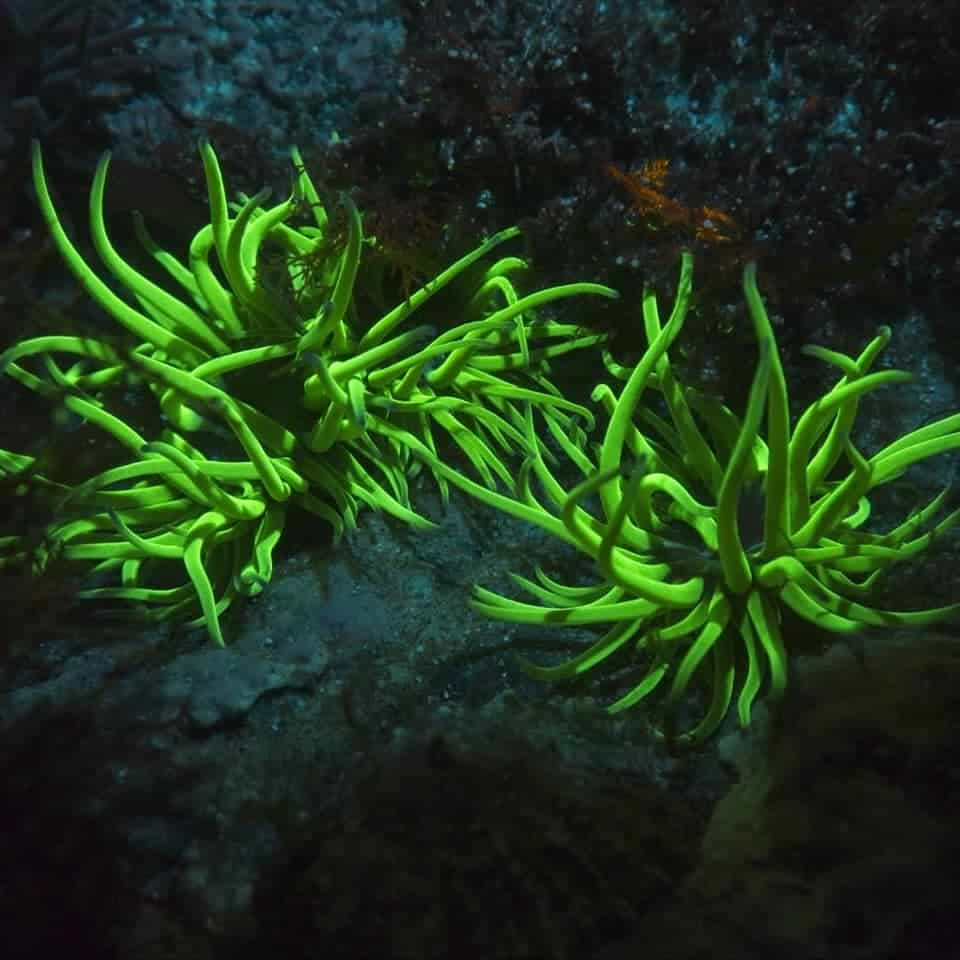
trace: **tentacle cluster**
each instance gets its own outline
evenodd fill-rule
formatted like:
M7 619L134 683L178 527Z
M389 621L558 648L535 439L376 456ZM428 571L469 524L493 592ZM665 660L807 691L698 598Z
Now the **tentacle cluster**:
M101 159L90 190L90 237L107 276L102 277L68 236L50 194L39 147L33 149L33 176L40 207L54 243L83 289L127 335L128 346L111 337L45 336L22 340L0 355L0 370L100 430L118 444L122 462L72 487L57 487L53 478L31 477L55 497L57 516L45 539L62 557L90 563L91 584L81 596L132 601L160 619L178 618L197 608L215 642L223 644L219 616L238 594L256 595L271 578L273 554L292 502L328 520L337 536L354 524L361 506L377 508L421 529L434 525L411 504L409 480L426 463L446 495L447 481L432 465L442 459L444 436L463 452L483 485L513 485L506 459L515 451L527 452L523 410L528 404L551 409L556 416L593 422L589 410L563 397L547 378L549 358L600 342L603 336L537 316L541 307L575 295L614 297L616 292L599 284L574 283L520 295L514 281L527 265L512 255L489 262L456 320L441 331L409 324L425 303L520 232L510 228L484 241L381 317L363 318L354 293L365 243L360 213L345 194L341 222L334 220L295 150L293 191L284 201L268 207L266 191L230 204L215 151L207 142L200 147L209 201L209 221L191 240L186 261L157 245L140 219L135 223L143 248L167 283L162 285L117 252L108 232L103 206L110 156ZM139 430L120 415L117 394L144 389L154 401L155 421ZM33 459L4 450L0 467L7 475L35 471ZM24 561L25 545L16 537L0 540L6 564ZM428 449L431 458L412 457L407 435Z
M716 731L734 700L743 726L765 681L771 695L780 695L787 682L787 654L781 629L783 607L830 632L849 633L867 626L928 625L960 610L960 604L915 611L880 610L866 601L875 580L893 565L916 556L960 520L960 511L944 512L945 490L887 532L869 532L870 493L919 460L960 447L960 415L953 415L905 435L867 458L850 438L859 400L870 391L909 379L901 370L870 371L891 333L884 327L857 358L818 348L807 351L840 369L840 379L791 425L787 389L771 324L757 289L754 266L744 272L744 294L760 350L744 417L679 385L667 354L685 319L692 288L692 259L685 255L671 317L662 325L652 291L642 299L646 350L636 366L626 369L607 356L607 366L620 392L603 383L593 394L609 418L601 442L593 449L557 426L549 410L541 411L551 435L585 477L570 490L564 488L535 444L522 478L520 497L511 497L460 478L460 486L493 507L529 521L562 538L593 559L599 576L594 585L564 585L537 568L534 578L512 578L535 602L524 601L476 587L474 608L492 617L521 624L607 625L606 632L571 659L550 666L525 663L531 674L546 680L572 679L592 670L631 643L642 664L640 680L608 707L616 713L666 688L665 706L675 705L703 664L709 664L710 702L703 718L675 740L693 744ZM747 537L746 500L761 516L762 532ZM533 411L528 412L528 435L533 433ZM759 488L763 499L755 504L751 492ZM546 497L538 499L534 478Z

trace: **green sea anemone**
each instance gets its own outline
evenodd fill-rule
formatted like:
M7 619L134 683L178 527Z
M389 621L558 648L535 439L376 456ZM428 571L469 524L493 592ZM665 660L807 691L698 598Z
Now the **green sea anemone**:
M434 525L411 504L410 481L425 464L403 440L409 435L432 455L426 462L446 494L446 479L433 465L457 448L483 486L513 486L508 460L515 451L527 455L523 410L530 405L590 423L590 411L564 398L547 377L549 359L600 342L604 336L537 315L542 307L573 296L617 296L600 284L572 283L521 295L514 282L527 265L514 255L484 263L495 249L520 233L513 227L485 240L381 316L365 317L355 295L362 250L377 241L363 234L361 215L346 193L335 210L325 204L296 150L291 196L269 207L267 191L229 203L216 153L206 142L200 148L209 202L209 221L190 240L185 260L158 246L137 216L136 231L153 268L149 274L120 254L110 238L103 208L110 156L103 156L94 175L89 204L91 239L106 276L89 263L68 235L52 199L38 146L33 151L33 182L51 238L79 284L117 328L101 338L71 335L28 337L0 354L0 371L99 430L117 446L109 468L71 486L37 474L33 457L0 451L0 471L23 476L49 494L54 517L34 561L42 567L50 553L88 565L89 582L80 597L133 602L155 619L180 619L198 610L215 643L224 643L219 617L237 595L256 596L272 576L273 555L292 504L328 520L337 536L353 524L362 505L373 507L421 529ZM441 330L416 321L424 304L476 266L480 273ZM6 564L30 560L20 537L0 539ZM150 413L135 425L125 414L131 392Z
M781 624L785 608L822 629L847 634L869 627L922 626L960 611L960 604L910 611L883 610L869 604L870 589L891 566L914 558L960 519L960 510L943 514L946 490L884 532L868 529L872 491L900 476L912 463L960 447L960 413L905 434L869 457L858 449L851 434L860 398L878 388L910 379L902 370L870 371L891 333L884 327L856 358L814 346L805 351L839 368L838 381L791 424L786 383L771 325L756 285L755 266L746 267L742 286L760 350L743 418L716 400L683 387L676 378L667 352L684 324L692 288L692 257L684 258L673 308L664 326L652 291L644 293L642 311L647 348L637 364L626 369L607 357L608 370L623 387L598 386L593 395L607 413L607 426L597 448L561 429L549 409L539 411L553 439L585 479L565 489L534 438L534 413L527 413L530 454L521 477L519 496L505 495L459 477L459 486L491 507L534 523L593 559L598 577L592 584L560 583L537 567L534 580L515 574L512 580L536 602L527 602L477 586L473 607L488 616L514 623L582 627L607 624L607 630L570 659L549 666L524 662L531 675L546 680L568 680L585 675L631 644L640 678L607 708L616 713L665 691L664 707L676 706L703 667L710 700L704 716L688 730L670 736L678 744L699 742L717 730L735 697L740 724L749 725L753 703L765 684L772 697L781 694L787 682L788 650Z

